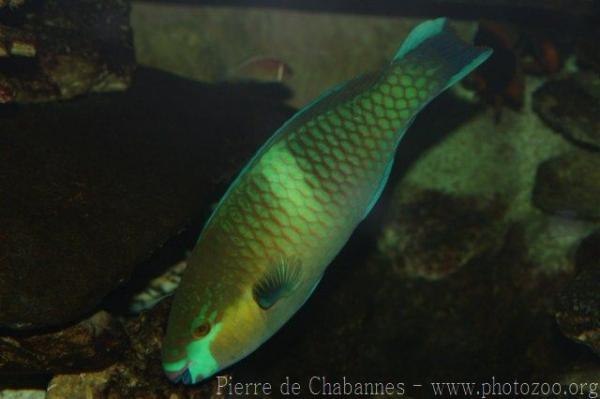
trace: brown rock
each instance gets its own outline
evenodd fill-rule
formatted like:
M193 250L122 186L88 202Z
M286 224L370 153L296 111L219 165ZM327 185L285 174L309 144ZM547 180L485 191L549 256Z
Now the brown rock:
M600 230L587 237L581 244L577 252L578 267L580 271L577 275L561 293L559 300L560 307L555 315L562 332L573 341L587 345L600 357L600 255Z
M481 201L473 196L456 196L433 190L424 190L399 184L392 200L394 204L389 213L388 221L383 229L383 234L379 241L379 248L385 259L393 264L395 269L403 275L433 279L442 278L454 272L473 260L501 245L504 230L502 219L505 207L497 201Z
M551 214L587 220L600 220L600 155L578 151L549 159L539 165L533 191L533 202L539 208Z
M106 312L100 312L89 318L75 325L59 331L32 335L0 336L0 374L40 374L78 372L85 370L101 369L115 362L120 356L123 349L127 346L125 333L120 323L115 320Z
M4 20L7 25L0 25L0 57L5 57L0 75L0 86L12 96L0 96L0 102L17 102L21 103L40 102L71 98L85 93L124 90L130 85L135 63L131 29L129 25L129 3L122 0L99 1L95 0L85 0L74 3L61 0L44 0L36 3L25 9L16 11Z
M210 398L215 386L211 383L190 387L171 384L162 371L160 356L161 342L171 301L167 299L150 311L129 322L125 326L131 344L124 354L122 361L100 372L82 373L75 375L57 375L50 381L47 399L90 399L125 399L134 398L147 399L188 398L193 399Z
M0 226L0 325L12 328L34 328L70 322L93 310L108 293L128 279L136 265L149 257L152 252L194 219L206 214L230 180L257 149L292 112L277 102L286 95L272 86L250 85L204 85L150 70L140 70L133 88L125 93L83 98L76 102L26 106L0 112L0 147L5 151L0 158Z
M596 73L581 73L564 79L547 82L533 94L533 108L546 123L571 140L583 146L600 150L600 79Z
M4 7L8 7L15 8L22 6L26 1L27 0L0 0L0 9Z

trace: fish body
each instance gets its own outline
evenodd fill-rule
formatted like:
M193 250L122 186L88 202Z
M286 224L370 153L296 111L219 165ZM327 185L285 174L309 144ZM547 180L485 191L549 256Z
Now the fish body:
M251 353L276 332L304 303L314 290L327 267L377 200L387 180L398 144L417 113L432 99L459 80L489 57L491 50L475 48L445 30L445 19L436 19L422 24L413 30L390 64L376 73L364 75L328 91L289 120L268 140L235 180L209 219L192 253L173 303L163 350L163 366L170 380L191 384L207 378Z

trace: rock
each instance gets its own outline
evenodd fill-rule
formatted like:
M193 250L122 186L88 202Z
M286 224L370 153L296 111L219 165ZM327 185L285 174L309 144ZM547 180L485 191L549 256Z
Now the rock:
M575 260L573 254L579 245L581 239L590 233L596 227L591 223L558 216L554 217L549 217L541 212L532 212L529 218L522 221L528 255L532 262L540 266L540 273L551 274L564 273L570 275L575 272Z
M19 390L8 389L6 390L0 390L0 399L46 399L46 390L19 389Z
M115 399L126 398L161 399L190 398L209 398L214 388L211 383L188 387L171 384L163 374L160 358L160 348L171 300L164 301L148 312L126 323L125 328L131 344L123 354L122 361L102 371L72 375L56 375L49 384L47 399L70 399L105 398Z
M547 82L534 93L533 100L533 108L540 116L546 122L553 128L575 142L589 148L600 149L600 76L594 73L581 73L564 79Z
M600 357L600 270L587 270L577 275L561 295L560 299L561 307L557 313L556 318L562 331L566 336L575 341L589 346Z
M0 0L0 9L2 9L4 7L16 8L21 6L22 5L27 1L25 0Z
M398 272L409 277L420 277L433 280L445 277L486 253L494 250L502 243L505 227L502 223L506 205L495 201L488 202L473 196L453 196L440 191L426 190L400 185L394 194L390 208L379 244L379 250Z
M565 388L569 389L569 386L572 390L575 383L580 390L579 395L590 397L598 396L598 389L600 385L600 363L598 362L589 361L584 363L573 365L558 375L552 377L549 381L556 381L562 384Z
M577 253L579 273L562 292L559 298L560 307L555 315L562 332L573 341L585 344L600 356L600 258L599 254L600 248L600 229L583 241Z
M535 184L533 191L533 202L537 207L550 214L586 220L600 220L600 159L600 154L590 154L580 151L560 155L547 160L540 164L537 172Z
M100 312L75 325L60 331L29 335L0 336L0 374L10 375L64 373L105 368L116 361L120 356L122 350L126 347L125 334L120 324L106 312Z
M13 102L21 103L42 102L70 98L90 92L102 92L123 90L129 87L135 67L132 33L129 23L129 3L122 0L99 1L87 0L75 3L62 0L46 0L35 3L32 7L23 7L3 20L6 25L0 25L0 58L5 58L0 76L0 103ZM13 9L17 1L11 1Z
M600 268L600 230L596 230L583 239L577 249L576 256L576 262L579 270L588 270Z
M265 140L293 111L280 104L288 93L276 85L210 85L195 83L163 73L141 69L130 92L83 98L75 102L25 106L18 108L0 108L0 147L7 151L0 159L0 226L0 325L20 329L59 325L72 321L93 310L108 293L128 279L137 264L148 258L153 251L193 220L205 216L235 174Z

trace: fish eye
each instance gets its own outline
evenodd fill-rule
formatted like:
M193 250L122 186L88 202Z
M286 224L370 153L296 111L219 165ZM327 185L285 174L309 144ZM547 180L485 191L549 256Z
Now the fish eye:
M211 324L207 322L200 325L193 329L192 334L193 338L201 338L205 336L210 332L211 328Z

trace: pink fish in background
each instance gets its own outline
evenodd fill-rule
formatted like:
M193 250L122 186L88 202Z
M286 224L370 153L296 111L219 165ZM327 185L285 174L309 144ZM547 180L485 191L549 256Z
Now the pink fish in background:
M229 71L227 75L227 80L252 80L266 82L283 82L289 80L293 75L291 67L279 58L272 56L255 56L244 61Z

